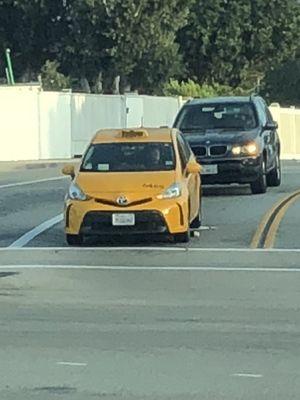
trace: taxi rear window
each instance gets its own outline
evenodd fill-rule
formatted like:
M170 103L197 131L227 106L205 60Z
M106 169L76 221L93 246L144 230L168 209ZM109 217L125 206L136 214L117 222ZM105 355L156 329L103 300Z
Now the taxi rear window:
M154 171L165 171L174 170L176 165L174 149L172 143L159 143L155 142L139 143L114 143L92 144L87 151L84 157L80 170L87 172L121 172Z

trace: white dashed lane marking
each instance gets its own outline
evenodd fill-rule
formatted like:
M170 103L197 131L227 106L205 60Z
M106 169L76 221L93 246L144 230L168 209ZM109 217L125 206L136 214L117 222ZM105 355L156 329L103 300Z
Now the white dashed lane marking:
M61 180L67 179L68 178L64 176L62 177L57 177L42 179L38 180L28 181L13 183L8 184L0 185L0 189L12 188L14 187L30 185L47 182Z
M63 220L63 214L60 214L44 222L31 230L23 235L15 241L8 247L10 248L21 248L28 244L31 241L36 237L45 231L49 229Z
M66 366L78 367L82 367L87 366L87 363L72 362L68 362L60 361L62 362L57 362L57 365Z

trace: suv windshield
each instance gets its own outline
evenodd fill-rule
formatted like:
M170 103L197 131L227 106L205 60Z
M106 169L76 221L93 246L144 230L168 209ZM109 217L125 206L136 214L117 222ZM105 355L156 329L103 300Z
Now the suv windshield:
M187 131L198 130L204 131L212 129L222 129L226 130L228 129L249 130L255 128L257 125L257 120L254 108L251 103L232 103L220 104L204 104L190 105L183 108L176 123L176 127L183 132Z
M123 172L146 171L167 171L175 169L175 158L173 146L171 143L155 143L151 142L145 143L129 143L115 143L95 144L90 146L82 162L81 171L92 172Z

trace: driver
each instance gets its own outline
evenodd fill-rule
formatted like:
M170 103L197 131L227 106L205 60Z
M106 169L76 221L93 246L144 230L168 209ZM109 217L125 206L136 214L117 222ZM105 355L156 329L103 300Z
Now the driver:
M160 150L158 146L152 147L151 147L148 153L148 157L147 157L149 165L152 166L159 166L161 163L161 154Z

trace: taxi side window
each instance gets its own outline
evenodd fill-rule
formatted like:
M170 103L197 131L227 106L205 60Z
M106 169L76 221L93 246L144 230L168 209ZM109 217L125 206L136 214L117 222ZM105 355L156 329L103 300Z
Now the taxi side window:
M186 153L187 162L189 161L192 155L193 154L191 149L187 141L183 135L179 135L179 140L183 140L182 141L184 147L185 155Z
M178 135L177 138L177 144L180 158L182 167L182 171L184 171L186 167L189 160L186 147L184 142L181 136Z

